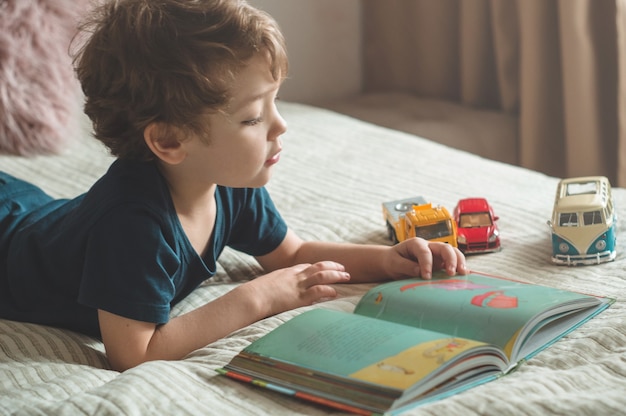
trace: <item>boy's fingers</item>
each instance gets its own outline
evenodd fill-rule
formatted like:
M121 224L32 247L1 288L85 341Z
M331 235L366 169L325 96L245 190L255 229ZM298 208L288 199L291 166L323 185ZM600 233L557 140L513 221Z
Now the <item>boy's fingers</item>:
M442 269L444 268L448 275L454 275L458 273L465 274L467 273L467 269L465 261L465 257L459 249L447 244L439 244L431 246L434 255L438 255L441 260Z
M307 268L306 272L307 276L305 280L305 285L307 289L317 285L324 285L348 281L350 277L349 273L345 272L344 266L338 263L330 261L322 261L314 264Z
M340 271L344 271L345 269L343 265L339 263L332 261L322 261L309 265L311 269L316 271L333 270Z
M330 284L346 282L350 280L350 276L349 273L342 271L326 271L318 272L312 275L308 280L308 288L316 285L326 285Z
M307 303L312 303L324 300L335 298L337 294L336 290L332 287L327 285L316 285L311 287L306 290L305 295L307 299Z

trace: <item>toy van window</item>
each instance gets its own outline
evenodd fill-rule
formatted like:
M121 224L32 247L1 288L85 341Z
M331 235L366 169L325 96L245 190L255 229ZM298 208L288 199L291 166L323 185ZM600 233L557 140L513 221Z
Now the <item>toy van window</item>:
M559 226L564 227L574 227L578 226L578 217L577 213L561 213L559 216Z
M602 214L600 210L595 210L597 211L585 212L583 214L583 219L584 225L589 225L602 224L603 222L602 218Z
M597 182L582 182L580 183L571 183L567 185L566 194L568 196L586 194L597 194Z

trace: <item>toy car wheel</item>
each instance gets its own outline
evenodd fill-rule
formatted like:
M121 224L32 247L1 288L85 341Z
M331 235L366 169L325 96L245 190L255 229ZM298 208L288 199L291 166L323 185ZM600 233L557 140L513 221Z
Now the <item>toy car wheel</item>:
M396 233L393 227L387 222L387 224L388 238L394 243L392 244L396 244L400 241L398 241Z

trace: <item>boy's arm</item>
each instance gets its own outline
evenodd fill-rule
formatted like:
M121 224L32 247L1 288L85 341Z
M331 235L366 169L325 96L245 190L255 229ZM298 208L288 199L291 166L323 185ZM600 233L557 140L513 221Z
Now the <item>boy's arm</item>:
M463 254L456 248L444 243L427 241L419 238L408 239L394 246L323 242L315 241L303 241L294 232L289 230L283 242L277 249L267 255L258 257L258 261L265 270L274 270L300 263L314 263L320 261L332 261L342 264L350 275L352 282L371 282L391 278L395 279L420 276L427 279L431 277L434 270L445 270L449 275L464 274L468 272Z
M331 284L348 281L349 277L341 265L333 262L321 262L312 265L306 264L280 269L238 286L226 294L195 310L174 318L162 325L138 321L110 313L103 310L98 310L99 324L108 359L114 370L122 371L150 360L172 360L181 359L191 352L226 336L230 333L264 318L284 311L311 304L337 295Z

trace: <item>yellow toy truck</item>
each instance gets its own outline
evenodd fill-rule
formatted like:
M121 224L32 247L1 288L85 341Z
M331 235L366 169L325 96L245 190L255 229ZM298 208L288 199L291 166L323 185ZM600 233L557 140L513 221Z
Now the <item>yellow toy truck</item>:
M453 218L445 207L441 206L434 206L423 198L419 196L400 200L385 202L382 204L383 208L383 215L387 228L390 240L395 244L411 237L420 237L428 240L445 242L457 248L457 225Z

